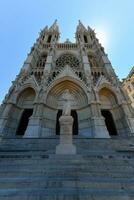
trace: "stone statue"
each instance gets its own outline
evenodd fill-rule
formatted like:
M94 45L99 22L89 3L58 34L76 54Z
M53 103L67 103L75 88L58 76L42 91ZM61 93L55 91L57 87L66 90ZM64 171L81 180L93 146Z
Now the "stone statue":
M76 148L74 144L73 146L72 139L72 128L74 119L73 118L71 115L71 102L73 99L73 98L68 89L66 89L63 94L62 93L61 99L63 103L63 113L61 117L59 118L60 126L60 144L56 146L56 154L76 154Z
M61 115L66 116L71 116L71 102L73 99L69 91L69 89L66 89L63 94L62 97L63 103L64 101L63 110L63 114Z
M69 102L68 99L64 105L63 110L63 114L61 115L66 116L70 116L71 114L71 108L70 101Z

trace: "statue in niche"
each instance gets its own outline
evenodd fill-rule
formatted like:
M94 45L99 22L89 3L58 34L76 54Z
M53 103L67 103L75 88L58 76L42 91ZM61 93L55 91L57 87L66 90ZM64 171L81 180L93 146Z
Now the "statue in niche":
M62 115L65 116L71 116L71 101L73 101L73 98L69 91L69 89L66 89L62 95L62 97L61 98L64 103L63 107L63 111Z

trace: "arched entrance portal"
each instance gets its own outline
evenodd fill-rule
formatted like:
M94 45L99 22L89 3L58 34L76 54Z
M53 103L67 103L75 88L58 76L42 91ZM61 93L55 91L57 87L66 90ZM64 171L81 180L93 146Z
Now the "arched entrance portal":
M101 113L105 120L105 123L110 136L114 136L117 135L117 131L115 125L112 114L111 113L109 110L101 110Z
M35 97L35 92L33 88L27 87L29 88L24 89L19 95L17 101L17 105L19 108L19 113L16 113L16 115L18 118L16 120L16 135L22 136L24 135L26 130L28 126L29 119L32 115L33 111L33 104Z
M72 127L73 131L73 135L78 135L78 118L76 110L71 110L71 116L72 116L74 120L73 125L73 129ZM62 114L62 110L58 110L56 122L56 135L60 135L60 127L59 118L60 118Z
M83 112L79 110L83 110L83 108L87 107L88 103L88 96L86 92L86 89L82 82L77 80L71 80L73 79L69 76L65 76L67 77L60 78L59 80L55 80L56 83L53 83L53 84L48 92L46 96L46 104L49 108L53 108L54 110L58 110L57 115L54 119L55 121L55 134L58 135L60 134L60 128L59 119L62 114L62 110L64 107L65 103L65 99L66 99L64 95L65 95L67 90L69 91L69 99L71 106L70 106L72 109L71 114L74 119L73 128L73 135L77 135L82 132L81 129L83 129L88 126L84 122L82 125L82 123L85 119L78 113L82 113Z
M108 131L110 136L113 136L118 135L119 127L118 128L119 122L118 124L120 117L119 119L120 113L119 109L117 109L118 101L116 96L113 91L108 88L104 87L99 91L99 95L101 104L101 113L105 120L105 125Z

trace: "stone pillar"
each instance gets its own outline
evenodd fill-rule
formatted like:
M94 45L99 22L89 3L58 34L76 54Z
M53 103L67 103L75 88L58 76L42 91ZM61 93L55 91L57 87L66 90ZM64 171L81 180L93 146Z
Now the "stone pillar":
M91 116L92 114L91 120L92 128L93 136L96 138L110 138L110 136L106 127L105 121L103 116L101 114L100 107L100 103L96 101L92 102L91 103Z
M102 61L104 65L104 66L107 71L109 75L117 77L116 76L116 75L114 71L108 58L107 55L103 54L105 55L102 55L101 59L102 57Z
M124 101L125 102L122 102L121 106L123 110L124 114L124 118L127 124L128 128L127 127L126 132L129 132L130 134L130 135L134 136L134 119L133 115L134 111L130 104L128 102Z
M1 118L0 119L0 137L4 136L5 133L5 136L7 132L7 128L6 128L8 121L10 112L11 112L13 105L12 103L9 103L5 105L5 109L4 110Z
M41 117L43 109L43 108L42 104L38 103L35 103L34 107L33 114L30 118L29 121L28 126L23 137L26 138L39 138L41 134L41 123L42 115Z
M76 148L72 143L72 132L73 120L72 116L61 116L59 120L60 122L60 129L61 127L60 134L60 144L56 146L56 154L76 154Z

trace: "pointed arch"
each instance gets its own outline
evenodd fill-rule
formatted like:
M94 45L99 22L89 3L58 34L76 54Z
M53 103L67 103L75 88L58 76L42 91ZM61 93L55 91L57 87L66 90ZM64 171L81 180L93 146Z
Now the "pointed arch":
M76 109L78 109L87 106L88 102L88 98L86 89L79 84L79 81L73 79L69 77L65 77L60 79L59 79L52 84L48 89L46 96L46 104L50 106L51 107L60 109L60 106L58 106L58 101L61 95L64 91L65 89L69 89L69 90L74 98L75 100L75 105L72 106Z
M26 88L21 91L20 92L17 97L17 101L16 99L17 103L17 105L23 108L28 108L26 107L30 108L33 107L33 103L35 99L36 95L36 93L34 89L30 87L28 87Z
M118 95L115 94L118 93L117 88L115 86L111 85L111 84L102 74L98 80L97 85L96 83L95 89L99 96L100 91L105 88L106 90L111 91L111 92L114 96L118 104L120 103L120 99Z
M99 98L101 102L101 104L103 104L104 106L104 104L108 106L108 105L112 107L113 106L117 104L118 104L118 100L116 94L115 96L115 92L111 90L111 87L109 90L109 87L104 87L103 85L99 91Z
M15 104L17 104L17 101L20 94L25 90L29 88L31 88L35 93L35 97L36 97L38 93L38 89L35 84L34 84L30 82L28 83L27 83L22 86L17 90L15 94L14 99Z

